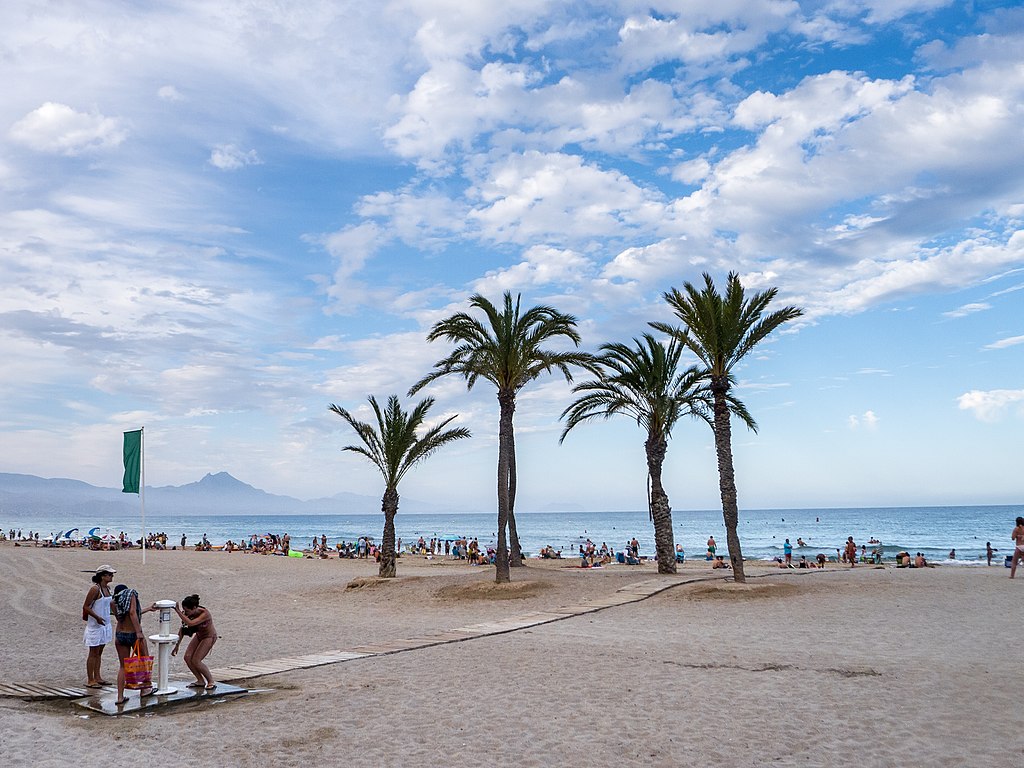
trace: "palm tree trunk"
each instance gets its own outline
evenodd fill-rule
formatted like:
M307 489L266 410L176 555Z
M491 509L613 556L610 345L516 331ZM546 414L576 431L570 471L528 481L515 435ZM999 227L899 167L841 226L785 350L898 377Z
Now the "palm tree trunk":
M389 488L385 491L382 501L382 510L385 518L381 548L381 555L378 575L382 578L394 578L397 572L395 550L395 517L398 511L399 495L396 489Z
M517 534L516 522L514 512L517 482L516 461L516 452L513 426L511 437L511 446L509 469L509 514L508 518L509 532L509 541L511 553L511 567L523 567L522 553L519 538Z
M662 574L673 574L677 572L675 557L675 548L670 505L668 497L662 485L662 469L667 449L667 441L649 437L645 444L650 484L649 509L654 528L656 552L658 563L658 572Z
M512 435L512 418L514 411L514 394L499 391L498 396L500 410L497 485L498 507L496 568L495 579L496 583L510 583L510 571L506 533L508 526L510 503L509 489L510 469L510 459L513 448Z
M711 388L714 398L714 431L720 482L720 492L729 554L735 580L738 584L745 582L742 553L737 529L738 523L738 505L731 445L731 434L730 415L725 395L729 385L712 380Z

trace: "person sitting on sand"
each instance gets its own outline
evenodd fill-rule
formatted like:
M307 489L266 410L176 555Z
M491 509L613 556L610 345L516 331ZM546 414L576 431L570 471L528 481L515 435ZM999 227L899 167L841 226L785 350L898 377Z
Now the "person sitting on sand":
M712 569L726 569L731 568L731 564L724 561L724 556L717 555L712 563Z
M212 649L218 637L212 621L212 617L208 609L200 605L199 595L195 594L186 597L174 607L182 622L177 641L170 655L175 656L185 634L193 636L183 657L187 666L196 678L196 682L190 683L187 687L212 690L218 687L204 659Z
M922 568L929 567L923 553L917 552L915 557L914 564L914 568Z

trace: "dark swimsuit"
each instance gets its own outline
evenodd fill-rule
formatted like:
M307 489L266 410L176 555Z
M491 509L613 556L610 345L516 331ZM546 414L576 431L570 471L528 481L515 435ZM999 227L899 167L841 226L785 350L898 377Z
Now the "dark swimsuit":
M134 595L136 601L137 615L141 622L141 607L138 602L138 596L136 590L127 590L114 596L113 604L115 609L115 613L119 621L123 619L129 612L132 598ZM115 643L131 649L139 639L135 632L127 632L115 631ZM127 592L126 597L119 599L120 595L124 594Z
M115 632L115 642L120 645L130 648L134 646L138 639L135 632Z

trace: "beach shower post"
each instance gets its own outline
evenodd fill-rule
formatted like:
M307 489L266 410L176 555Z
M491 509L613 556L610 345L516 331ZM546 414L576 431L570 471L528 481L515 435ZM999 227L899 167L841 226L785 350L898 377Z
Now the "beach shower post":
M158 644L158 676L159 682L156 694L165 695L177 692L177 688L170 686L168 678L169 671L170 645L177 641L177 634L171 634L171 616L176 603L172 600L159 600L154 603L159 610L160 626L159 634L149 636L150 640Z

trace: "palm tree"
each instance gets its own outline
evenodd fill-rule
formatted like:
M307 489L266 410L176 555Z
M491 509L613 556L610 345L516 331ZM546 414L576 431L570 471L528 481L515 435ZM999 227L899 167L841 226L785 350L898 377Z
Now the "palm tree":
M597 378L575 385L573 392L582 395L561 413L566 422L560 443L576 425L601 417L606 419L616 414L631 416L646 433L645 448L648 472L648 491L649 513L654 526L659 573L676 573L676 565L671 510L662 482L662 469L673 428L683 416L695 416L710 422L711 399L706 386L701 388L701 372L693 367L679 371L680 358L686 346L673 335L666 346L649 334L644 334L642 341L634 338L635 348L619 343L604 344L596 360Z
M486 319L482 321L465 312L459 312L435 324L427 336L428 341L443 339L456 343L455 349L409 390L410 396L432 381L449 374L461 374L470 390L481 378L496 386L499 406L499 439L497 481L498 535L496 562L496 583L510 582L508 547L505 530L509 528L513 538L513 557L516 564L521 563L521 554L515 533L514 506L516 483L516 464L513 419L517 395L522 388L542 374L560 371L567 381L572 382L570 366L588 366L593 356L580 352L562 352L542 348L545 343L562 338L568 339L577 347L580 342L575 317L561 313L549 306L540 305L521 312L521 295L513 302L511 292L505 291L502 310L478 293L469 298L470 307L482 311Z
M744 582L743 561L738 533L738 505L731 445L730 411L735 411L729 406L730 391L735 382L732 372L734 367L763 340L781 325L802 315L804 311L792 305L766 315L765 310L777 294L777 287L747 297L737 273L729 272L725 296L719 294L709 273L703 273L705 285L700 291L687 281L681 294L675 287L663 295L684 327L686 333L661 323L651 323L654 328L676 335L701 361L713 400L713 424L720 483L720 491L729 552L736 582ZM756 433L756 426L751 419L747 425Z
M411 468L444 445L471 436L467 428L444 429L458 415L453 415L418 435L428 412L435 402L433 398L425 398L408 414L402 407L396 394L390 396L383 412L372 394L368 400L376 416L377 425L358 421L349 411L335 404L330 404L329 409L343 418L356 432L364 444L346 446L341 450L354 452L364 456L376 466L385 480L385 489L382 499L382 509L385 519L383 532L379 576L383 578L392 578L396 576L395 535L394 521L399 505L398 484Z

